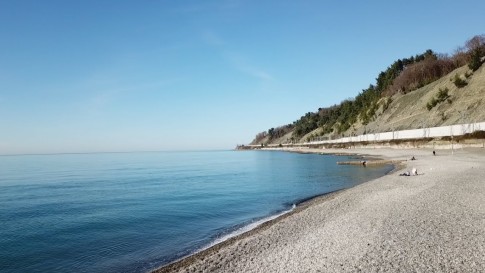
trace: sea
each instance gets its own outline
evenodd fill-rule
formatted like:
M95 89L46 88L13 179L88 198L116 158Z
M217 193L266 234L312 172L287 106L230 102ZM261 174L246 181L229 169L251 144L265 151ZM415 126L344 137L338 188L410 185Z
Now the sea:
M302 154L273 151L198 151L194 152L154 152L30 155L0 156L0 272L149 272L158 267L199 251L255 227L259 224L290 211L301 202L310 198L354 186L381 176L392 170L392 166L372 167L337 165L336 161L359 160L348 156Z

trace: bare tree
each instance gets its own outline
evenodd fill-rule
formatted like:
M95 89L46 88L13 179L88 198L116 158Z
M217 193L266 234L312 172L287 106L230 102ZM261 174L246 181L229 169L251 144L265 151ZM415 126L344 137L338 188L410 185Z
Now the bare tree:
M465 44L466 49L467 47L468 53L470 53L476 50L483 50L485 46L485 35L483 34L481 35L477 35L468 40Z

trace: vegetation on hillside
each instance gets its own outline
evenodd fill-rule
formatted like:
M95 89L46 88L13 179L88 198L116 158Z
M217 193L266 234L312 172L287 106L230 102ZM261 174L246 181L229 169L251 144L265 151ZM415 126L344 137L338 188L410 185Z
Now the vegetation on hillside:
M441 54L428 50L421 54L397 60L378 74L375 84L370 84L368 88L364 89L353 99L347 99L338 104L329 107L319 108L317 112L309 112L302 116L291 124L270 129L257 135L253 143L259 143L265 139L270 142L292 132L291 141L299 141L304 136L318 128L321 128L319 135L333 134L338 135L350 129L355 123L359 122L365 125L374 120L378 110L382 105L382 110L386 111L392 101L391 96L399 93L404 94L411 92L441 78L457 68L468 64L471 70L476 71L483 63L482 58L485 54L485 35L480 35L472 38L466 42L464 47L457 49L453 55ZM447 90L440 90L438 97L429 102L428 110L445 100L449 98ZM459 81L464 80L459 77L454 79L457 86L464 83Z
M426 106L429 112L429 110L430 110L437 105L446 100L448 100L449 103L451 103L451 100L449 100L450 96L448 93L449 89L447 88L442 89L440 88L438 93L437 96L432 98L431 101L428 102Z
M457 88L461 88L466 86L468 83L457 74L455 74L454 78L452 80L454 84Z
M482 57L485 56L485 35L480 35L474 37L468 41L467 40L466 46L468 49L469 55L471 55L470 60L468 67L474 71L478 70L478 68L482 65L483 61L482 62Z
M262 132L257 134L254 141L252 142L258 143L262 141L262 140L266 138L270 141L284 136L286 134L292 131L294 126L292 124L288 124L288 125L272 128L267 131Z

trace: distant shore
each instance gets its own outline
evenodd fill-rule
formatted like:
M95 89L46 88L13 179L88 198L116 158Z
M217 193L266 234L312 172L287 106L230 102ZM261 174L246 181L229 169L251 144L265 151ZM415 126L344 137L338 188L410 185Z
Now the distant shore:
M352 188L313 199L300 205L292 212L265 223L255 229L226 241L187 258L159 269L154 272L359 272L391 271L408 272L417 271L460 272L485 272L485 207L483 203L485 199L485 149L456 150L453 156L450 151L440 151L434 157L431 150L419 149L363 149L341 150L302 149L294 152L341 154L358 154L367 157L378 157L388 160L403 160L402 169L417 168L419 176L402 177L396 172ZM406 161L414 156L418 160Z

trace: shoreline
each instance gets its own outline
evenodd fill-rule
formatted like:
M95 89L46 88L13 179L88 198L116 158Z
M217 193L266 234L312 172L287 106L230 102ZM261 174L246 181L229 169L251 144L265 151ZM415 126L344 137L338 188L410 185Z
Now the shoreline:
M360 149L356 151L344 151L345 155L361 155L366 158L375 157L390 159L417 157L418 161L405 161L387 174L381 177L344 190L314 198L298 206L292 211L262 224L255 228L195 254L157 269L152 272L269 272L302 270L312 272L321 271L375 271L379 268L385 271L408 271L440 269L436 271L476 271L470 269L466 257L485 255L485 250L472 243L473 254L467 253L468 249L461 249L461 253L454 253L452 247L447 247L448 241L434 246L438 240L394 238L400 233L404 238L409 235L407 230L402 231L402 226L410 225L409 229L418 229L416 235L449 231L438 225L449 218L442 218L443 212L450 206L460 212L460 207L456 207L457 198L450 198L456 201L438 210L441 214L437 214L428 208L427 198L435 199L433 205L448 204L436 192L449 196L465 194L468 199L472 195L471 201L478 209L474 215L485 214L485 210L475 196L485 197L484 186L476 181L485 173L485 169L480 169L480 164L485 163L484 151L472 152L460 151L460 155L453 157L439 153L437 157L433 157L430 150L421 149L396 151ZM464 192L456 187L457 173L461 174L461 168L468 168L462 161L468 161L478 172L471 176L476 191ZM399 177L396 173L399 169L407 168L414 164L425 175L405 178ZM451 252L447 259L439 259L429 267L430 262L421 259L438 256L443 249ZM433 229L429 230L426 225L416 227L416 219L427 215L422 221L427 222L437 220ZM473 225L465 226L469 233L475 233L473 227L484 230L485 222L475 221ZM426 243L429 247L415 255L414 241ZM342 150L329 150L311 151L322 154L342 154ZM472 263L480 269L485 268L485 262L472 258ZM461 234L464 228L451 220L452 231L456 230ZM436 188L441 179L454 190ZM483 233L475 237L471 241L485 242ZM422 205L419 211L415 209L416 204ZM470 238L464 243L470 248ZM390 253L382 254L382 249L386 249ZM413 256L410 263L405 257ZM449 217L462 217L461 213ZM461 263L456 264L456 256ZM439 176L438 181L434 176Z
M174 272L174 270L180 270L198 260L204 260L204 257L215 253L219 250L238 241L249 237L267 229L278 222L295 213L298 213L317 203L322 202L348 189L344 189L327 193L307 198L298 204L296 204L296 207L276 217L267 221L265 221L253 228L247 231L228 238L225 240L210 246L187 256L174 261L151 271L153 273L157 273ZM271 216L267 217L271 219Z
M349 188L334 191L307 197L296 201L293 208L265 217L259 220L269 219L258 224L254 227L241 233L237 233L237 229L230 233L223 236L229 236L218 243L217 239L213 242L201 248L186 256L177 259L156 269L149 271L155 273L173 272L175 270L179 270L196 260L201 259L205 256L215 252L227 245L255 234L269 227L294 213L298 213L317 203L323 202L335 195L352 188L365 183L371 182L372 180L367 181ZM365 154L338 152L330 152L326 153L319 149L311 149L306 150L298 149L275 149L269 148L260 151L267 151L271 152L278 151L294 153L307 154L333 155L336 156L353 156L361 159L365 158L369 160L386 161L379 156L373 156ZM393 169L383 175L384 176L394 173L403 168L403 164L399 162L389 161L382 164L392 165ZM251 224L241 227L243 229ZM232 236L231 235L234 231L236 234Z

